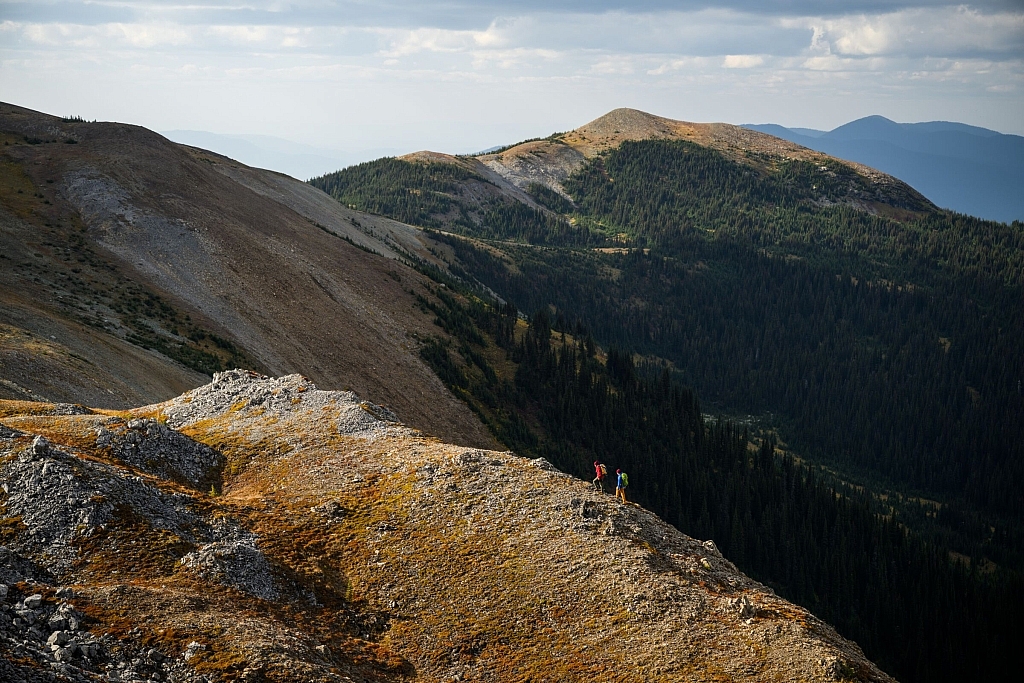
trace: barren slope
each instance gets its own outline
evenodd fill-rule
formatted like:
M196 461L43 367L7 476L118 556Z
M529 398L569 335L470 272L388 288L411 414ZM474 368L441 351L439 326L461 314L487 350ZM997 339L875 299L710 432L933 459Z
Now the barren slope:
M476 203L483 203L497 197L510 197L533 208L539 208L530 195L525 191L529 184L523 182L523 178L502 165L495 165L482 160L484 158L462 157L428 151L418 151L398 158L405 161L424 164L440 163L454 165L471 172L483 180L483 184L471 181L464 184L462 197Z
M310 186L279 174L251 169L223 157L173 143L145 129L127 125L66 121L9 105L0 105L0 255L0 381L0 395L16 398L43 398L119 407L164 399L202 380L195 369L212 370L241 363L276 374L299 372L323 382L346 386L395 409L410 424L453 441L477 445L495 443L473 414L449 393L419 358L417 338L438 333L431 316L419 307L416 296L430 297L424 278L400 259L434 260L429 240L414 228L346 209Z
M213 680L748 681L890 680L831 628L741 574L711 543L692 540L635 505L622 505L545 463L491 451L469 450L426 438L393 421L393 415L348 393L321 391L298 375L273 380L236 370L174 400L121 415L67 415L67 407L0 402L0 475L4 484L4 554L0 582L10 587L0 619L0 674L18 681L50 667L64 679L115 671L114 681L148 677L154 673L169 681Z

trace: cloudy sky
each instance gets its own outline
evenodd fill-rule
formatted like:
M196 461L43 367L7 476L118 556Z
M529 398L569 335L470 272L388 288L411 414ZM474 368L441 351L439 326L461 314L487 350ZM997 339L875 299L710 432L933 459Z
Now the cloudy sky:
M0 100L59 114L136 123L158 130L182 129L268 135L339 149L433 149L461 153L572 128L623 105L683 120L778 124L828 129L863 115L880 114L899 121L954 120L1024 135L1024 0L997 0L957 6L940 1L820 0L635 0L373 1L315 0L0 0Z

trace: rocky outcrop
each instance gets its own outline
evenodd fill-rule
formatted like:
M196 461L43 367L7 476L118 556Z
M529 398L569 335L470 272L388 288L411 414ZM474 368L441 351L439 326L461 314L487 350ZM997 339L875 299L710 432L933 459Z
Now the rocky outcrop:
M203 579L228 585L248 594L266 600L276 600L280 595L268 560L258 548L258 536L240 526L235 519L218 518L210 530L211 541L184 556L180 561L180 565Z
M325 391L319 389L305 377L296 374L277 378L269 378L250 371L234 370L215 374L212 382L169 401L160 411L169 425L180 429L204 420L223 418L230 413L237 413L240 421L255 417L258 423L271 418L307 417L316 411L331 412L333 426L339 433L354 434L386 428L388 422L397 423L398 418L392 410L359 399L355 393L348 391Z
M114 417L96 428L96 445L101 448L109 449L110 454L119 461L160 477L178 482L202 490L209 487L219 475L224 459L219 453L209 447L191 440L154 419L134 419L126 420Z
M115 680L108 675L104 676L103 662L109 661L110 650L104 640L83 628L84 615L73 604L74 592L71 588L51 589L28 584L16 586L0 584L0 636L6 649L5 658L0 660L0 679L7 681L88 680ZM31 668L17 663L31 662L47 663L45 667ZM0 557L10 559L10 551L0 547ZM37 587L47 593L33 592Z

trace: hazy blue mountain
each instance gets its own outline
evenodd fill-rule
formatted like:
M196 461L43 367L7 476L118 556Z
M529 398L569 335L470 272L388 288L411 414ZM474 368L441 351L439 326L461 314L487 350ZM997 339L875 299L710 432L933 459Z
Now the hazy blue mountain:
M407 151L394 149L372 149L343 151L329 148L307 145L276 137L259 135L219 134L203 131L173 130L160 133L173 141L209 150L236 160L250 166L277 171L299 179L304 180L338 170L357 163Z
M743 127L773 135L837 157L865 164L895 176L908 183L939 206L979 217L1007 222L1024 219L1024 138L955 122L897 123L880 116L868 116L826 132L800 128L786 128L777 124L747 125Z
M819 137L825 134L828 131L816 130L818 129L804 128L795 127L788 130L804 135L811 137Z

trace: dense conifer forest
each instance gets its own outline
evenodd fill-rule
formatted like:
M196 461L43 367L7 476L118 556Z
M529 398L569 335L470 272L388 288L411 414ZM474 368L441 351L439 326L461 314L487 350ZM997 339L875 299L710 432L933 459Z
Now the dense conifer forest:
M468 183L487 184L462 167L381 160L311 181L349 205L464 236L438 235L456 254L450 269L467 287L480 282L512 303L502 308L456 301L435 313L456 346L433 340L422 351L442 379L476 408L500 439L519 452L541 455L583 477L594 457L626 465L638 499L691 535L712 538L744 570L825 618L903 681L948 680L995 675L1004 664L1012 610L1024 603L1024 495L1024 225L989 222L937 210L906 186L878 188L843 165L752 158L740 164L714 151L684 142L646 141L624 144L592 161L564 183L568 198L538 185L529 191L545 212L467 191ZM515 309L536 313L527 332L514 333ZM705 422L692 389L708 413L731 415L734 422ZM752 452L738 421L754 426L759 447ZM551 325L570 334L565 344L549 342ZM610 349L602 363L594 344Z

